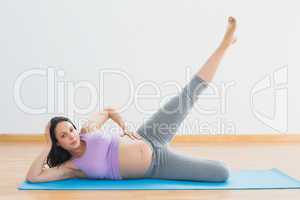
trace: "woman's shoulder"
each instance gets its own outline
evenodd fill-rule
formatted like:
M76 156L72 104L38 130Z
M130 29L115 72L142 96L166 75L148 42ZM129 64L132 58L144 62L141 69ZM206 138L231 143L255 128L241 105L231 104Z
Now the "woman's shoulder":
M63 164L64 167L69 169L76 170L78 169L76 165L74 164L73 159L72 159L65 161Z
M77 177L86 177L86 176L74 163L72 159L69 160L64 162L63 167L68 170L69 170Z

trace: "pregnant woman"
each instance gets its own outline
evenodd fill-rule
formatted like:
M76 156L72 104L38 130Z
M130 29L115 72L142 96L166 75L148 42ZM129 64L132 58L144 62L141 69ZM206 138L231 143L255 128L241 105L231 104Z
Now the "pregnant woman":
M30 182L42 182L72 178L111 179L154 178L184 180L218 182L223 182L227 180L229 176L229 169L222 161L209 160L182 154L171 149L168 145L176 134L178 128L196 102L201 92L206 88L213 77L226 51L235 41L234 33L236 28L236 21L233 17L229 17L226 32L221 43L201 68L189 81L176 96L173 97L153 114L147 121L138 128L136 132L129 132L117 109L113 107L107 107L100 112L93 115L82 127L78 132L76 126L67 118L63 117L55 117L50 120L45 129L46 141L46 147L38 157L34 160L27 173L26 180ZM100 128L109 118L114 121L123 129L123 134L104 134Z

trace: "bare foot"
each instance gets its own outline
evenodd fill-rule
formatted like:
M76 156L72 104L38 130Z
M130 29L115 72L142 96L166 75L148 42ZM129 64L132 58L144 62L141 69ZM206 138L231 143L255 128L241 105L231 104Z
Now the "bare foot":
M237 39L236 38L234 34L236 29L237 23L236 24L236 19L233 17L231 15L228 19L228 22L227 29L222 42L222 45L225 45L225 47L229 47L231 44L235 43Z

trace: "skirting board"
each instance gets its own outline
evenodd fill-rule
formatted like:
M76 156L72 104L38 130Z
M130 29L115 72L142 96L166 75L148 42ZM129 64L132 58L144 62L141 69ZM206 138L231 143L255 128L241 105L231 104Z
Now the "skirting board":
M216 135L200 134L202 135L178 135L173 138L172 143L183 143L213 142L213 143L220 142L273 142L277 142L300 143L300 134L286 134L288 133L280 134L261 134L255 133L257 134L246 134ZM0 142L44 142L45 138L43 134L0 134Z

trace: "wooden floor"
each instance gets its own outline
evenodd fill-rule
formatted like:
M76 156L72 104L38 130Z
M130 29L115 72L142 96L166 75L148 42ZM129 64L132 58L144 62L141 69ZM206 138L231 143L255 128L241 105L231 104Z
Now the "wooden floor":
M0 162L0 173L1 177L0 188L0 199L10 200L11 199L15 200L28 199L70 199L74 200L79 199L91 200L94 199L107 199L138 200L142 199L157 200L168 200L173 199L188 200L195 199L199 200L203 199L216 200L236 200L270 199L274 200L281 199L285 200L300 199L300 190L294 189L288 190L284 189L280 190L161 190L163 191L155 190L119 191L103 191L99 190L93 191L40 191L18 190L17 187L24 179L24 177L32 161L41 151L43 147L43 143L37 142L0 142L0 149L1 153ZM277 167L295 178L300 179L300 143L243 143L232 142L227 144L217 143L181 143L171 144L172 147L179 151L185 152L192 155L210 159L224 160L232 170L245 169L267 169Z

